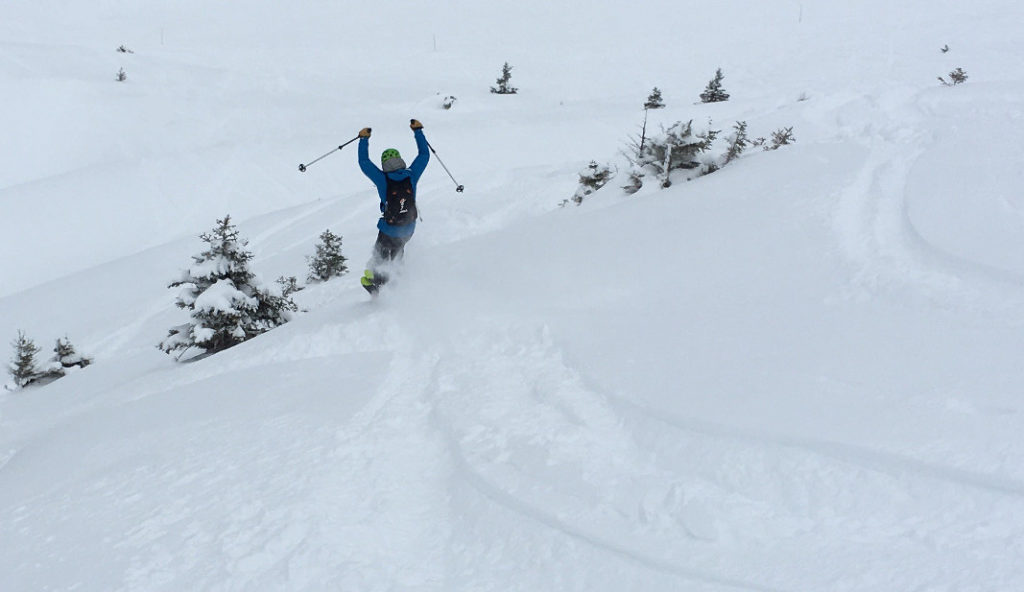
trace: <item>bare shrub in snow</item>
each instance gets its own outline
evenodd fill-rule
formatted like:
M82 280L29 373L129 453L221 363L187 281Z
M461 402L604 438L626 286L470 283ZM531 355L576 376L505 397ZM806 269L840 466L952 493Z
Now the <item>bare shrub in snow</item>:
M955 86L964 83L968 78L968 76L962 68L959 67L949 73L949 81L939 75L938 79L944 86Z
M136 53L125 45L123 45L123 44L118 47L116 51L120 53L131 54Z
M647 132L646 132L649 110L644 108L644 119L641 127L639 136L629 136L627 144L627 148L623 153L631 166L636 165L639 161L647 140Z
M316 251L314 256L307 258L310 270L307 281L312 282L320 282L329 280L333 277L340 276L347 272L346 259L341 252L342 242L342 237L334 234L328 228L319 237L320 242L315 247Z
M123 82L127 80L127 75L124 69L122 67L116 75L115 80L119 82Z
M512 87L510 84L512 66L505 62L502 69L502 75L496 80L497 84L497 87L491 87L490 92L494 94L515 94L518 92L518 88Z
M295 309L294 303L275 288L264 286L248 267L253 255L246 249L247 241L241 239L229 216L224 217L211 232L199 236L209 247L198 255L193 256L194 264L170 284L170 288L179 288L176 306L190 311L190 320L186 323L170 329L168 335L157 347L168 353L178 351L182 353L194 347L213 353L229 348L276 327L291 319L290 311Z

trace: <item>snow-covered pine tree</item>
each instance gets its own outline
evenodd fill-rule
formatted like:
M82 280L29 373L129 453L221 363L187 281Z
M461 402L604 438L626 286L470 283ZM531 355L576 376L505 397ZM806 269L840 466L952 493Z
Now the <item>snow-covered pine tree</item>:
M316 252L314 257L307 257L310 270L307 281L312 282L319 282L326 281L336 276L340 276L347 272L346 259L341 253L342 237L332 233L328 228L319 237L320 242L315 246Z
M627 177L628 177L628 183L621 188L629 195L637 193L643 186L643 181L645 174L645 172L642 167L637 164L630 167Z
M662 92L655 86L644 104L644 109L660 109L665 107L662 97Z
M8 368L8 372L14 380L16 387L21 388L27 386L39 378L42 374L36 363L35 356L40 350L38 346L21 331L19 331L16 339L12 343L14 350L14 355Z
M247 241L241 239L229 216L224 217L211 232L199 236L209 246L205 251L193 257L194 265L168 286L180 289L176 304L180 308L192 311L189 322L171 329L166 339L159 344L159 348L167 353L196 347L214 353L231 347L285 323L292 318L288 308L295 305L276 289L264 286L248 267L253 255L246 249Z
M639 156L638 165L655 173L662 181L662 187L671 186L671 171L683 169L698 169L702 166L697 156L709 149L717 132L705 132L694 134L691 120L687 122L677 122L665 130L663 134L649 138Z
M579 186L571 200L579 206L585 197L600 189L614 177L614 173L609 166L591 161L586 168L579 172Z
M512 68L507 61L505 62L502 69L502 76L497 79L497 87L491 87L490 92L494 94L516 94L519 88L510 87L511 70Z
M92 363L92 359L78 353L66 336L62 339L58 337L54 350L54 357L50 360L62 368L78 367L83 368Z
M700 160L699 172L703 175L710 174L719 170L722 165L720 161L715 157L710 155L704 155ZM709 129L698 133L697 136L703 144L703 150L700 152L707 152L716 140L720 130L716 130L710 129L710 119L709 121Z
M721 68L718 68L714 77L708 84L704 91L700 96L702 103L720 102L727 101L730 95L723 90L721 84L724 77Z

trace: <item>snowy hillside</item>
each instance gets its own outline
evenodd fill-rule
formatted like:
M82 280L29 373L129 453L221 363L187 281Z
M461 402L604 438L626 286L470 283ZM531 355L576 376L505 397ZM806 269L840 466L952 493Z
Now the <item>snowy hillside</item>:
M262 0L229 4L15 1L0 8L0 246L0 337L24 332L45 350L65 334L95 363L55 382L0 394L0 590L402 590L1003 591L1024 589L1024 323L1024 54L1019 3L813 2L728 0L684 9L669 0L579 3L552 1L343 4L309 0L294 6ZM342 236L352 273L296 294L303 313L286 325L207 359L179 364L155 345L186 318L166 286L203 246L197 236L231 214L255 255L254 270L268 282L282 275L304 276L319 233L328 228ZM776 151L751 150L715 174L626 196L624 174L577 206L558 207L577 190L577 172L591 160L615 163L643 120L642 102L657 85L668 107L651 113L650 130L692 119L725 130L743 119L756 137L792 125L797 142ZM419 185L421 221L398 280L374 301L357 284L376 233L377 194L357 167L354 143L301 173L296 169L372 126L371 157L390 146L413 155L412 116L466 193L459 193L435 156ZM697 96L719 67L731 100L701 105ZM507 60L519 95L488 93ZM961 66L970 77L950 88L935 80Z

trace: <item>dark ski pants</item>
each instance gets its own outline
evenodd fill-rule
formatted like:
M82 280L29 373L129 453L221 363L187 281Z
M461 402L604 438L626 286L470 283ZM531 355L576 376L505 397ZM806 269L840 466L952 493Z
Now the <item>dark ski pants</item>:
M411 237L395 237L379 232L374 247L371 262L371 267L387 262L395 261L399 261L403 258L405 245Z
M389 280L389 271L393 262L399 261L403 258L405 245L412 237L393 237L378 231L378 236L373 249L373 253L368 264L368 269L372 271L373 283L378 286L382 285Z

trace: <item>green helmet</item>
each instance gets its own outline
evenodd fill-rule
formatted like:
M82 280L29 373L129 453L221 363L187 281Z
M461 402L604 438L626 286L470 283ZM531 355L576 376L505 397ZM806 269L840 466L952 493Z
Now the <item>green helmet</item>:
M384 150L381 156L381 162L382 164L389 160L393 158L402 158L398 150L391 148L388 149Z

